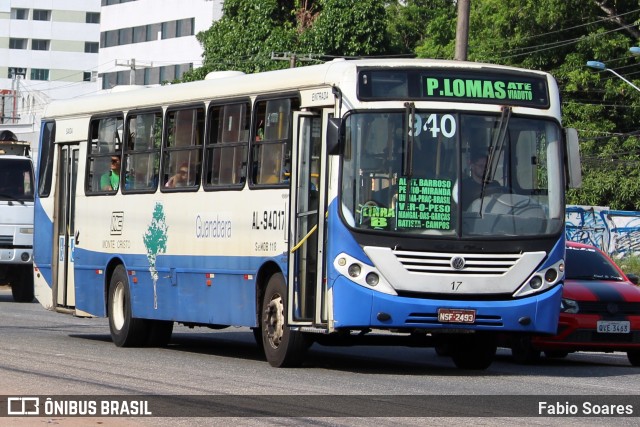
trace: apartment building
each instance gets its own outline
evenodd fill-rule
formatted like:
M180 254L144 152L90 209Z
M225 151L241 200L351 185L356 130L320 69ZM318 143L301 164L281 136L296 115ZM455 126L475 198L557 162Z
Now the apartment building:
M56 99L64 99L87 95L119 85L140 84L161 84L181 77L184 72L202 65L202 48L196 38L196 34L207 29L222 16L222 0L0 0L0 131L8 130L18 135L18 139L30 141L35 150L40 119L47 103Z
M179 79L185 71L202 66L202 47L196 38L196 34L209 28L213 22L222 16L222 0L102 0L100 34L100 43L98 71L101 89L108 89L118 85L136 84L140 85L159 84Z
M8 111L13 122L20 111L13 111L14 103L17 108L24 104L35 104L52 99L68 98L96 91L95 80L97 73L100 33L100 0L0 0L0 89L6 97L15 91L19 96L6 105L3 118L6 123Z

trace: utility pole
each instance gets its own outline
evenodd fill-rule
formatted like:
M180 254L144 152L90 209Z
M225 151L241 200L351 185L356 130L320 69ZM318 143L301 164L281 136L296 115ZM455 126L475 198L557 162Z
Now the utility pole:
M470 4L471 0L457 0L457 23L456 34L455 55L453 59L463 61L467 60L468 38L469 20Z
M295 53L286 52L284 53L280 53L272 52L271 56L271 60L284 60L289 61L290 68L295 68L298 61L306 62L311 61L316 61L313 56L318 56L313 54L302 55L302 56Z
M131 60L121 62L120 64L118 60L116 60L115 65L118 66L128 66L130 69L130 85L135 85L136 83L135 73L136 71L136 62L135 58L129 59ZM143 66L139 68L143 68L146 66Z

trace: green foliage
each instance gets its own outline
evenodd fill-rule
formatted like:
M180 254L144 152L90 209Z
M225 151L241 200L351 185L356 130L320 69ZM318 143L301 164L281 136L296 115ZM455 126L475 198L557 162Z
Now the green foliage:
M573 204L605 206L623 210L640 210L640 142L637 137L637 117L640 112L640 92L610 73L595 71L586 67L587 60L600 60L630 78L640 72L637 59L628 52L629 47L637 45L640 33L635 32L635 23L640 17L637 1L565 0L484 0L471 2L468 60L503 64L546 71L556 76L562 94L564 126L577 128L579 132L583 165L583 187L569 192L567 202ZM452 6L438 17L439 27L428 26L428 35L416 49L420 57L453 58L455 37L456 16Z
M640 256L628 256L621 259L613 259L623 271L626 275L630 273L640 276Z
M564 126L578 128L583 159L583 188L569 191L567 202L574 204L608 206L614 209L640 210L640 141L637 136L637 117L640 112L640 92L609 72L589 69L585 65L588 60L599 60L633 80L640 72L639 60L627 51L640 40L637 24L640 19L637 0L472 0L470 13L468 56L471 61L495 63L548 71L556 77L562 94ZM454 54L457 16L456 1L446 0L224 0L223 18L197 36L204 48L204 66L187 74L184 80L202 79L208 71L233 69L249 73L288 67L289 61L272 60L271 52L315 55L317 59L335 56L393 55L413 53L420 57L452 59ZM296 66L309 65L301 60Z
M301 38L302 43L309 52L322 53L329 56L346 56L375 55L385 53L387 45L386 38L386 10L382 1L378 0L320 0L319 5L322 11L312 26L305 32Z

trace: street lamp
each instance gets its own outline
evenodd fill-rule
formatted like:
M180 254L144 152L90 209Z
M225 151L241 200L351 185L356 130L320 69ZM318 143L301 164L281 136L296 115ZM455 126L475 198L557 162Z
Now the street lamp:
M615 71L606 67L604 63L597 61L587 61L586 65L591 68L603 71L608 71L615 75L638 91L640 92L640 88L639 88L627 79ZM635 54L636 50L639 55L640 53L640 48L636 47L631 47L630 51Z

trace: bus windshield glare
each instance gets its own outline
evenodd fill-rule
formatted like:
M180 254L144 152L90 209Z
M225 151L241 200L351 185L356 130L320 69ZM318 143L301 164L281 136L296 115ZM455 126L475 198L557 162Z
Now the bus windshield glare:
M475 114L446 111L417 110L409 108L399 111L353 113L346 118L346 137L341 184L342 215L347 224L356 229L391 233L424 234L448 238L507 237L557 235L563 228L563 187L560 127L555 121L512 116L508 107L501 114Z

